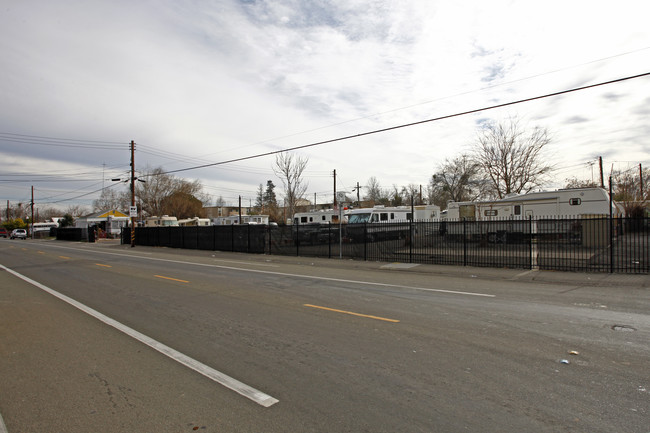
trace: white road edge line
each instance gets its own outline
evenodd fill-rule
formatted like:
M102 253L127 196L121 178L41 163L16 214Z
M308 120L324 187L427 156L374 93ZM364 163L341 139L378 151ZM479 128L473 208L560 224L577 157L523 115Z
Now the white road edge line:
M236 392L262 406L269 407L278 402L278 400L239 381L204 364L137 331L124 325L109 317L75 300L21 274L0 264L0 268L54 296L137 340L191 369ZM0 428L0 433L4 433L1 427Z
M88 249L83 252L93 252L99 254L112 255L131 258L130 259L136 258L148 260L190 265L248 272L253 273L265 274L298 278L326 281L350 283L363 285L400 288L404 289L442 293L493 298L497 296L495 295L482 293L426 288L365 281L341 279L329 277L322 277L307 275L295 274L272 271L260 270L221 265L199 263L151 257L145 257L134 254L127 254L102 251ZM58 248L71 249L77 251L79 249L57 246L54 247Z
M8 431L5 424L1 414L0 415L0 433L8 433Z

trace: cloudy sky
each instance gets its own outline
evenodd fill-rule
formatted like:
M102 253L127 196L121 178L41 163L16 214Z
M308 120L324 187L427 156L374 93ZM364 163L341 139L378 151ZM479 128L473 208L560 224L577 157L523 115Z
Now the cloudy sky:
M288 0L138 0L25 0L4 2L0 8L0 201L28 202L34 185L36 205L90 205L113 177L125 177L129 169L129 141L136 141L136 169L159 167L171 171L239 159L439 117L650 72L650 4L646 1L588 1ZM606 172L650 166L650 76L560 96L310 147L294 152L310 159L304 177L309 182L308 199L331 203L334 169L337 173L337 189L350 191L358 181L363 187L373 175L385 189L410 184L425 185L442 162L471 150L482 124L517 117L526 128L547 127L553 138L545 157L555 168L550 188L562 187L566 178L592 179L598 176L596 158L602 156ZM282 184L272 171L273 155L177 172L177 176L203 182L207 194L235 205L238 196L253 202L258 185L272 179L278 187Z

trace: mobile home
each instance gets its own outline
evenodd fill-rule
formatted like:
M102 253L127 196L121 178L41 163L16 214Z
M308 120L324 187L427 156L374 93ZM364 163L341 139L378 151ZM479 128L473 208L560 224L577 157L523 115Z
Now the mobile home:
M210 219L206 218L192 217L194 218L183 219L178 221L178 225L181 226L207 226L211 225L211 223Z
M339 211L335 210L319 210L321 211L316 211L296 213L293 218L293 224L297 225L312 224L320 224L339 223Z
M349 224L364 223L387 222L409 221L413 219L423 221L433 221L440 218L440 208L435 205L419 205L412 208L409 206L388 207L382 206L376 206L372 208L361 208L348 210L346 214Z
M178 226L179 224L177 218L174 216L162 215L164 216L155 216L147 217L145 221L145 227L161 227Z
M449 202L446 216L447 220L466 220L471 221L512 219L517 220L533 218L552 218L590 216L610 216L610 200L609 195L603 188L576 188L574 189L561 189L554 191L545 191L516 195L493 201L461 202ZM613 213L618 215L618 209L614 206Z
M371 241L377 241L387 239L405 238L408 234L409 230L416 229L408 224L411 221L418 221L422 222L433 221L439 221L440 217L440 208L435 205L419 205L412 208L409 206L387 207L383 206L376 206L372 208L361 208L348 210L346 214L348 225L346 232L349 241L356 242L365 238Z
M257 224L268 225L269 223L269 215L242 215L241 217L237 215L230 215L232 216L212 218L212 225L224 225L245 224L249 224L253 225Z
M445 220L449 221L444 227L443 232L453 236L463 235L469 238L484 238L491 242L511 242L511 240L524 240L533 235L539 240L546 238L579 240L583 229L597 230L605 234L608 228L605 220L610 214L610 205L614 216L620 216L620 210L610 199L609 195L603 188L576 188L536 192L512 196L493 201L469 202L449 202ZM601 238L606 239L604 234Z

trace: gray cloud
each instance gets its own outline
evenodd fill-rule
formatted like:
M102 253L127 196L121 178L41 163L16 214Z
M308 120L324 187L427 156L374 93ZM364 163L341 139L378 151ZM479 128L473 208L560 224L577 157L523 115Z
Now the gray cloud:
M590 119L579 115L576 115L565 119L564 123L567 124L576 124L588 122L590 121Z

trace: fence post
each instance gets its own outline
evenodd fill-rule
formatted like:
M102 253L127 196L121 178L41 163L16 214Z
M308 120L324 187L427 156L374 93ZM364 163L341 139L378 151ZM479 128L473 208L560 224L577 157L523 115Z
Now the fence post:
M368 222L364 223L363 241L364 243L364 261L367 261L367 247L368 239L367 232L367 228Z
M612 183L612 178L610 175L609 180L609 197L610 201L609 206L609 238L610 260L610 273L613 273L614 265L614 244L613 239L614 241L613 230L613 206Z
M250 224L247 224L247 253L250 253Z
M463 221L463 266L467 266L467 246L466 225L466 219L464 216Z
M294 224L295 228L296 228L295 233L296 231L296 236L295 240L296 246L296 256L299 256L300 237L299 228L299 224Z
M409 238L408 236L409 244L409 263L413 263L413 243L414 239L413 224L413 212L412 210L411 218L409 221Z
M269 250L268 254L271 255L272 253L272 227L270 223L267 225L268 239L269 239L268 246Z
M328 258L331 258L331 246L332 242L331 235L331 222L332 221L328 222Z
M533 246L532 219L532 215L529 215L529 253L530 251L529 258L530 258L529 269L533 270L533 254L534 254L533 250Z
M235 242L234 238L235 234L235 223L231 224L231 252L234 252L235 250Z
M611 215L611 211L610 213L609 224L610 240L609 238L610 252L610 273L614 273L614 256L615 258L614 251L614 229L613 218Z

